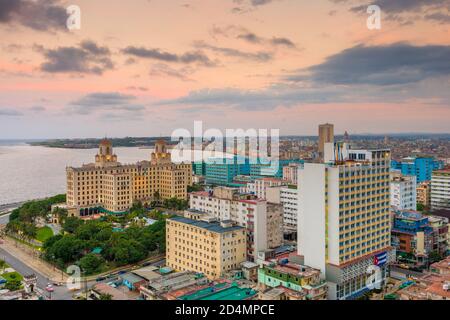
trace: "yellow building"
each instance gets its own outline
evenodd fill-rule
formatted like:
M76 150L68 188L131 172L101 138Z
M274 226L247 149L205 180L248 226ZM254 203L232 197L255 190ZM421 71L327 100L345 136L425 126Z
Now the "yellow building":
M202 273L209 279L217 279L230 270L238 269L241 263L246 261L246 233L245 228L235 225L230 222L218 222L214 219L209 219L195 220L178 216L167 220L166 225L166 262L168 266L178 271L193 271Z
M95 158L95 163L87 164L77 168L71 167L66 168L67 180L67 206L71 215L80 216L92 215L103 209L115 213L126 211L131 207L134 201L141 201L145 203L155 200L161 200L170 198L187 199L187 187L192 184L192 168L191 164L182 163L178 164L172 163L165 141L161 140L157 141L154 154L152 153L150 161L142 161L135 164L121 165L114 154L111 142L105 139L100 144L98 153Z
M417 187L417 203L419 203L425 206L425 207L429 207L430 206L431 194L431 186L429 181L427 181L420 183Z

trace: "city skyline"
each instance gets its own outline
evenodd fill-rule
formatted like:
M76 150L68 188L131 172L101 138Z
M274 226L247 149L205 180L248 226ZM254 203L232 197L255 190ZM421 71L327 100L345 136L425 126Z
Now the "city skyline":
M448 13L450 1L373 1L382 8L382 26L380 30L369 30L366 25L368 16L364 0L323 0L307 3L285 0L272 1L238 0L202 2L198 1L181 1L141 0L125 5L119 1L104 3L82 0L64 1L56 0L37 2L21 0L1 2L0 34L2 38L0 68L0 135L3 139L112 137L135 136L169 136L175 128L192 128L194 120L202 120L207 128L281 128L280 135L317 135L317 124L329 122L350 133L398 133L407 132L448 133L450 69L450 21ZM81 30L68 31L66 27L66 7L75 4L81 8Z

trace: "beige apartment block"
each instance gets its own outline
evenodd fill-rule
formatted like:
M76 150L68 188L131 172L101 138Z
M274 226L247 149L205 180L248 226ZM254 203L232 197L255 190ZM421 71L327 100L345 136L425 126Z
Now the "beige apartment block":
M227 272L239 268L241 263L246 261L246 229L228 221L217 222L214 218L206 217L200 220L195 220L179 216L167 219L166 226L166 265L178 271L193 271L202 273L209 279L213 280L219 278Z

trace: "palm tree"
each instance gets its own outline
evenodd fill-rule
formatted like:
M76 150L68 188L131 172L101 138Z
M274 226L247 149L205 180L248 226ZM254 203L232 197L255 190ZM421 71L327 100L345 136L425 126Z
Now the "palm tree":
M1 270L0 274L2 274L6 268L7 266L6 262L4 260L0 260L0 270Z
M99 298L99 300L112 300L112 295L110 294L101 294Z

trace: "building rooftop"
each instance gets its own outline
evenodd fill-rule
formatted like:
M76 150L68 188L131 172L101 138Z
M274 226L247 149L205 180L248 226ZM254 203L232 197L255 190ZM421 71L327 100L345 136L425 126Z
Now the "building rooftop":
M395 217L401 219L405 219L418 221L423 219L427 217L424 217L420 212L412 211L396 211L395 213Z
M133 270L132 273L148 281L161 277L161 275L162 274L158 273L159 268L155 266L150 266L142 268L135 270Z
M183 217L177 216L169 219L168 220L176 221L182 223L191 225L200 228L204 229L211 232L219 233L232 232L230 231L242 230L245 228L238 226L223 227L221 223L219 222L211 222L211 223L199 220L194 220Z
M150 281L147 287L158 292L166 292L170 291L179 290L194 285L198 285L202 283L206 283L207 279L201 274L196 273L191 271L184 271L161 276L160 278L156 278Z
M253 298L258 293L254 289L248 288L239 287L237 283L227 284L229 283L218 283L218 284L201 289L185 295L178 298L180 300L225 300L232 301L247 300Z
M447 167L445 168L433 171L433 174L450 174L450 167Z
M435 210L430 213L435 216L444 217L450 219L450 210L441 209L439 210Z
M108 294L112 296L112 300L129 300L129 297L124 293L117 289L110 286L105 283L98 283L91 289L94 291L100 294Z
M145 280L145 279L141 277L136 274L132 273L127 273L120 276L123 280L129 281L127 282L131 283L137 283L142 281Z

